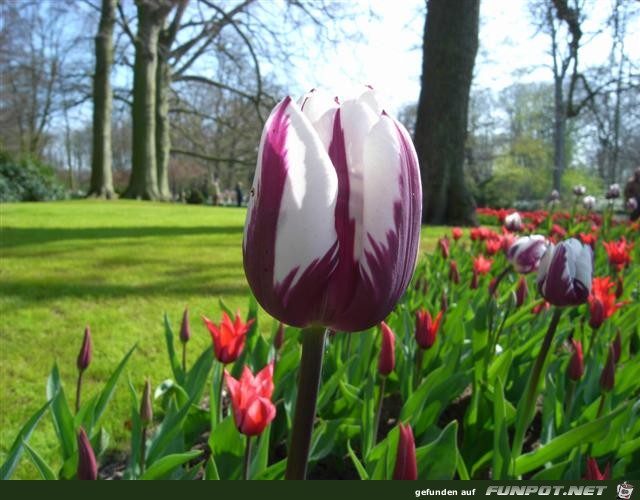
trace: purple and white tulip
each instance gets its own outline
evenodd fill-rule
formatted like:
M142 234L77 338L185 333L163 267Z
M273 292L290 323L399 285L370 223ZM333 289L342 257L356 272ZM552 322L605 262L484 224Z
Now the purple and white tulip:
M515 213L510 214L505 217L505 226L508 230L513 232L517 232L521 230L523 226L522 219L518 212L513 212Z
M594 210L596 203L596 198L593 196L588 195L583 198L582 202L583 206L586 210L590 211Z
M586 193L586 187L582 185L577 185L573 187L573 192L576 197L584 196Z
M524 236L517 239L509 248L507 252L507 258L517 273L526 274L534 271L538 269L542 257L547 249L547 242L543 235L533 235L531 236Z
M274 108L264 127L248 209L243 244L244 269L250 286L258 301L267 312L282 322L297 327L322 326L345 331L359 331L377 324L387 316L407 287L415 268L419 240L422 198L419 167L416 153L407 130L382 109L373 90L366 89L356 98L342 101L319 90L312 90L297 104L288 96Z
M591 247L583 244L575 237L561 242L557 245L550 245L541 260L537 278L538 289L542 296L551 304L562 307L579 305L587 302L591 289L593 269L593 255Z
M634 212L637 210L638 206L638 202L636 198L630 197L626 202L626 207L629 212Z
M621 190L620 189L619 184L615 183L610 185L605 195L606 199L616 199L620 197Z

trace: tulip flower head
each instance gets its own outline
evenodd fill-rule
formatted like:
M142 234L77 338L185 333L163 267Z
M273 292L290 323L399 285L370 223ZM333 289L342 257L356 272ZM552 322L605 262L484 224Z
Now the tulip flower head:
M417 156L407 130L383 110L373 90L367 88L356 98L342 101L318 90L311 91L297 105L289 96L277 105L266 122L258 153L258 160L248 208L243 245L244 268L250 286L258 301L269 314L290 325L303 328L313 324L343 331L360 331L375 325L387 316L407 287L413 273L418 252L422 199L420 176Z
M382 336L381 349L379 357L378 370L382 376L388 376L393 370L395 366L395 335L388 325L384 322L381 322L381 330Z
M187 307L185 309L183 315L180 333L180 340L184 345L190 340L191 334L190 336L189 316Z
M626 207L627 211L631 212L635 212L637 210L638 206L638 201L637 199L632 197L633 198L629 198L626 202Z
M559 201L560 197L560 192L554 189L555 190L552 190L549 196L549 200L550 202L554 202Z
M591 247L582 244L579 240L572 238L555 245L550 244L540 262L537 278L537 286L540 294L550 303L557 306L575 306L586 302L591 289L593 266L593 259Z
M396 459L393 476L393 480L417 480L417 466L415 442L412 429L410 424L399 423L399 438Z
M584 196L586 193L586 187L582 185L577 185L573 187L573 194L577 197Z
M438 246L441 252L442 257L446 260L449 256L449 242L448 238L444 237L438 240Z
M473 270L479 274L487 274L491 269L493 261L492 259L487 259L481 255L473 259Z
M505 217L505 227L510 231L517 232L521 230L523 226L522 219L521 215L517 212L513 212L515 213L510 214Z
M96 480L98 476L98 468L95 455L89 439L84 429L81 427L77 435L78 456L77 477L80 480Z
M616 293L611 290L616 286L608 275L604 277L597 277L593 279L591 292L589 299L590 319L589 323L592 328L596 329L600 327L604 320L610 317L619 309L624 306L626 302L616 302Z
M224 311L221 323L217 325L207 318L203 316L203 320L211 335L213 343L215 356L218 360L224 364L230 363L236 360L244 347L246 335L254 321L253 319L243 323L238 310L234 323Z
M588 480L608 480L610 477L610 464L607 464L605 471L601 473L597 462L594 458L587 458L585 476L584 474L583 479Z
M502 247L502 239L489 239L485 241L485 243L486 251L487 255L492 256L496 254Z
M610 344L606 362L601 374L600 381L600 387L603 392L608 392L612 390L614 386L615 382L615 353L614 346Z
M580 240L585 244L590 245L593 250L596 240L597 242L597 234L593 233L584 233L580 232L579 235Z
M616 183L610 185L606 193L605 198L611 200L616 199L620 197L621 189L620 191L620 186Z
M82 345L77 359L77 366L78 370L82 372L87 369L91 361L92 357L92 342L90 328L89 326L86 326Z
M461 228L459 227L455 227L453 228L452 229L452 236L455 241L459 240L463 235L463 232Z
M519 307L523 305L529 293L528 286L527 282L524 276L520 276L516 290L516 307Z
M432 347L435 342L442 318L442 311L437 313L435 320L433 320L431 314L425 308L416 312L416 323L415 338L418 345L423 349L428 349Z
M239 380L234 379L225 369L224 377L230 394L235 424L239 432L247 436L255 436L261 434L276 416L276 409L271 400L274 388L273 379L273 363L269 363L255 377L246 365Z
M522 274L526 274L537 270L539 266L541 258L545 254L548 245L546 239L540 235L534 235L530 236L524 236L519 238L512 244L507 252L507 258L517 272Z
M580 341L572 339L573 353L569 362L568 369L568 373L569 379L576 381L580 379L584 372L584 361L582 345Z
M457 264L455 260L451 260L450 262L450 266L449 279L454 283L458 284L460 281L460 275Z
M153 410L151 390L151 384L148 378L145 382L141 403L139 415L140 415L140 419L144 426L149 425L153 420Z
M633 243L628 243L624 236L618 241L602 242L608 256L609 263L619 271L623 269L630 264L631 260L630 253L634 245Z
M596 198L593 196L588 195L583 198L582 202L583 206L587 211L591 211L595 209L596 203Z

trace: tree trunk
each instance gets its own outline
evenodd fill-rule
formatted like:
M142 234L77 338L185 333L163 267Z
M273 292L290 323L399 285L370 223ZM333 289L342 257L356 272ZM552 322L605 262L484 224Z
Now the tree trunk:
M158 40L160 31L173 3L168 1L137 0L138 28L135 44L132 120L132 166L129 184L124 196L128 198L155 200L160 198L157 176L156 127L156 78L158 59Z
M159 57L156 74L156 151L157 171L158 193L161 199L166 200L171 200L171 195L169 184L169 164L171 144L169 114L170 67L167 61L164 57ZM162 46L162 51L166 48Z
M428 0L423 43L423 58L421 90L417 113L415 143L422 170L423 188L423 222L438 224L467 224L475 222L475 203L465 183L464 168L464 156L467 131L468 107L473 68L478 47L479 13L479 0Z
M553 186L554 189L560 192L562 176L565 170L566 158L566 123L567 119L566 106L564 99L562 86L563 82L562 78L556 76L554 79L554 131L553 135L554 147Z
M110 76L113 59L113 47L112 40L115 18L116 0L103 0L98 32L95 38L95 73L93 83L93 100L94 104L92 138L92 154L90 188L87 195L110 199L114 197L112 170L111 120L112 110L112 93L110 81Z

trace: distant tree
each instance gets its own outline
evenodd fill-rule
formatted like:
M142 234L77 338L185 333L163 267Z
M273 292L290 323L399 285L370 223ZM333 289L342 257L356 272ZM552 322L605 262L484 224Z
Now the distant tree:
M475 222L475 203L466 185L464 173L465 142L467 133L468 107L473 68L478 47L479 15L479 0L453 0L449 1L429 0L424 31L422 77L415 132L415 143L422 170L424 199L423 204L423 221L436 224L467 224Z
M95 70L93 78L93 122L92 145L91 176L88 194L90 196L111 199L114 195L112 168L112 106L111 71L113 60L113 44L112 40L116 16L116 6L117 0L102 0L99 25L95 40Z

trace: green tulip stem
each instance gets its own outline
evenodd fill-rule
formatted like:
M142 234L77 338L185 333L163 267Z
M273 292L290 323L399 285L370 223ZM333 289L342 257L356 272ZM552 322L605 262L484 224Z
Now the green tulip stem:
M420 383L422 374L422 369L424 362L424 349L418 346L416 353L416 371L415 382L417 386Z
M381 376L380 389L378 401L374 424L374 429L373 439L374 445L377 444L377 439L382 410L383 405L385 388L386 376Z
M308 458L315 417L317 397L319 390L326 332L323 327L309 327L302 330L302 356L299 374L298 387L291 439L288 455L285 479L290 480L303 480L306 476Z
M246 436L246 442L245 453L243 467L243 480L250 480L250 470L251 458L253 439L252 441L251 436Z
M600 418L602 415L606 398L606 392L602 392L596 416L596 419Z
M187 343L183 341L182 346L182 367L185 378L186 379L187 372L186 365L187 347Z
M75 407L75 411L76 415L79 412L81 401L82 379L84 370L79 370L77 381L76 392Z
M532 368L528 381L527 386L518 406L516 424L512 448L512 460L515 464L515 459L520 455L526 430L535 412L535 405L543 369L561 316L562 309L556 307L550 324L543 340L540 350Z
M218 400L218 409L217 407L218 415L218 422L220 423L224 419L223 404L223 396L224 374L226 364L221 364L220 377L219 385Z

